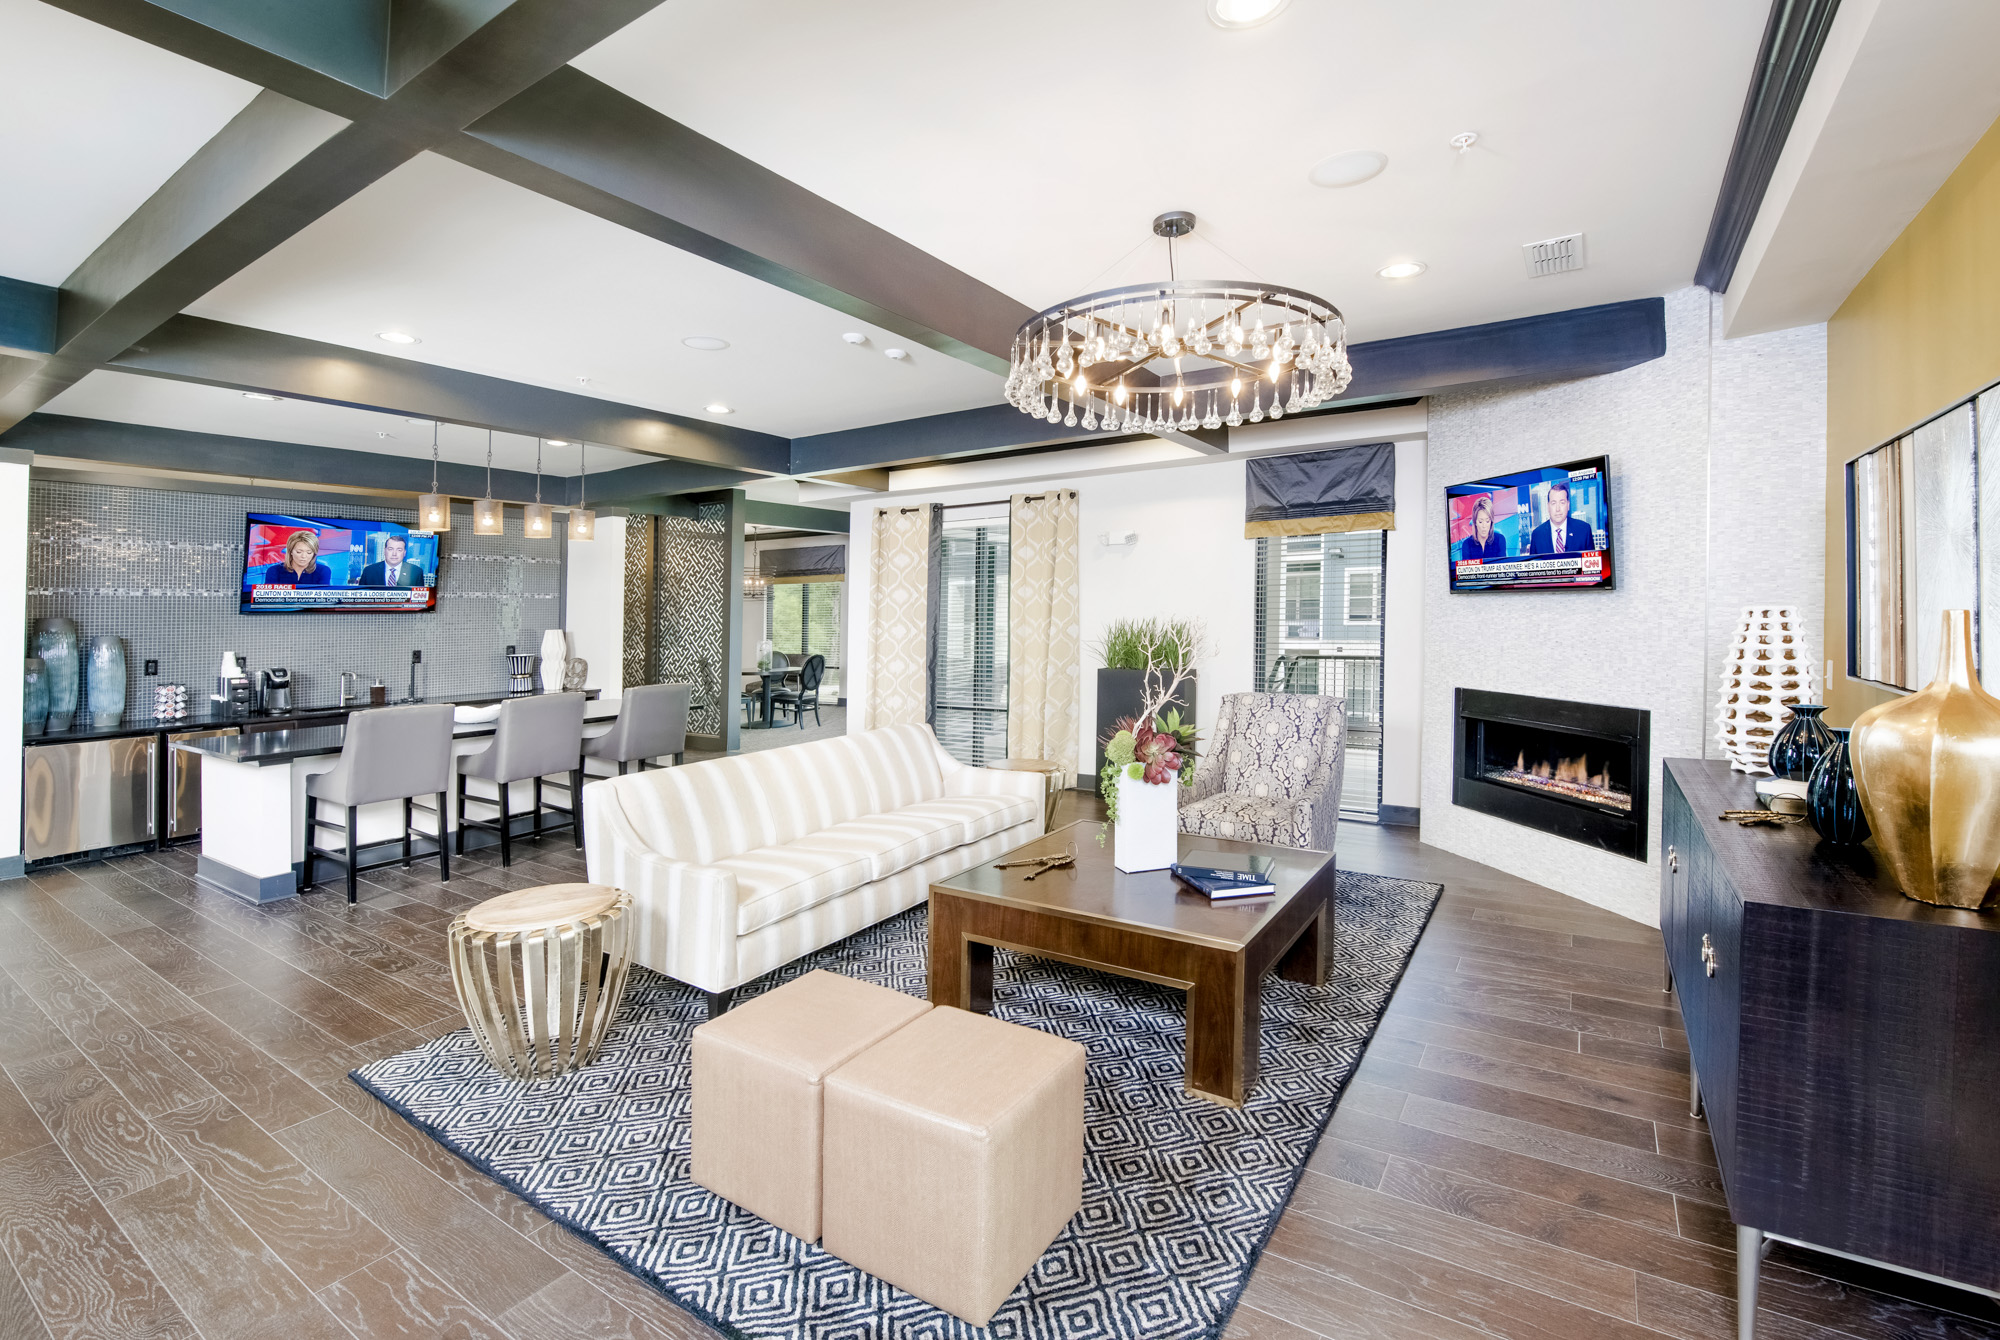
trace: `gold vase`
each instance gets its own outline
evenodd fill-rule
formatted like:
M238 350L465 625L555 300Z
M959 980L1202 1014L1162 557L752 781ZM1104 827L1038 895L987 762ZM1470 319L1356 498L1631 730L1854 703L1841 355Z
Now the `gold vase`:
M1993 904L2000 892L1994 878L2000 869L2000 701L1985 691L1973 670L1971 613L1967 610L1946 610L1938 675L1923 691L1866 710L1852 725L1852 765L1863 805L1879 847L1906 896L1929 903L1975 910Z

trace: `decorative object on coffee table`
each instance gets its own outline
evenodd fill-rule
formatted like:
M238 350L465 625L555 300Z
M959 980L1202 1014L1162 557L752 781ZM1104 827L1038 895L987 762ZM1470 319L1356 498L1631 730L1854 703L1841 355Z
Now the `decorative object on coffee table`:
M487 900L456 916L448 930L450 967L455 988L473 1036L490 1063L505 1075L527 1082L561 1075L594 1061L626 986L631 899L619 890L592 884L563 884L521 890Z
M1833 744L1820 759L1808 783L1807 814L1814 828L1825 841L1837 846L1859 845L1869 836L1869 826L1855 781L1850 759L1849 732L1848 728L1832 728Z
M23 735L36 736L43 734L48 716L48 674L45 663L40 657L30 656L24 659L23 702Z
M100 635L91 639L88 655L88 702L91 725L100 730L120 725L123 717L127 683L125 651L122 639L113 635Z
M1212 848L1270 858L1274 897L1222 904L1185 888L1165 869L1134 874L1120 871L1109 853L1083 837L1084 825L1071 825L930 887L929 989L933 1003L984 1012L993 1010L994 946L1031 956L1043 952L1071 963L1187 989L1186 1090L1232 1107L1242 1105L1257 1073L1263 974L1274 971L1289 981L1324 986L1331 948L1335 860L1326 853L1184 835L1178 840L1185 851ZM1039 868L1014 864L1029 858L1059 854L1075 852L1075 865L1039 876Z
M1794 609L1784 606L1745 606L1725 661L1716 718L1721 747L1735 770L1760 775L1769 772L1771 745L1797 705L1815 701L1819 695L1816 667L1808 649L1804 619Z
M1183 720L1175 704L1194 674L1194 663L1206 648L1203 627L1194 621L1145 620L1114 624L1107 638L1106 659L1127 655L1143 660L1139 710L1135 716L1118 719L1112 734L1103 741L1104 761L1100 769L1100 791L1113 832L1117 868L1129 872L1164 869L1175 861L1179 788L1193 784L1196 735L1193 719ZM1120 653L1121 639L1130 648Z
M1821 717L1825 710L1824 704L1800 703L1791 708L1792 716L1773 738L1766 764L1774 778L1802 781L1808 779L1817 760L1831 744L1831 737Z
M1096 673L1096 747L1092 769L1101 774L1106 764L1105 745L1116 732L1122 719L1142 717L1149 658L1185 664L1188 673L1168 705L1177 708L1185 722L1197 722L1197 675L1194 667L1203 630L1191 620L1151 619L1114 619L1090 649L1104 664Z
M80 670L77 629L73 621L60 616L41 619L36 624L36 655L44 662L48 678L48 724L51 729L67 729L78 707Z
M1052 828L1058 802L1064 790L1068 789L1069 779L1062 765L1051 760L1008 758L984 765L995 770L1038 773L1044 775L1047 791L1045 805L1045 830Z
M1921 902L1972 909L1992 906L2000 896L1994 877L2000 869L2000 702L1984 689L1973 667L1971 611L1945 610L1938 673L1925 690L1873 707L1857 718L1852 729L1852 764L1861 799L1877 843L1903 893Z

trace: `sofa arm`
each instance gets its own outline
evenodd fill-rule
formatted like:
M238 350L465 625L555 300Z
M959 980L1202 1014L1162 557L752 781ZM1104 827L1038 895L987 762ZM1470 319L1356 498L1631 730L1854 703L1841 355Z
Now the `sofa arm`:
M1044 773L967 766L940 749L938 755L946 796L1010 796L1032 800L1038 816L1046 816L1047 781Z
M1333 853L1344 781L1345 743L1345 720L1341 718L1327 752L1331 753L1330 765L1324 768L1319 778L1297 802L1297 826L1311 849Z
M617 798L614 778L588 783L583 790L588 875L591 882L621 889L631 896L633 922L627 955L635 962L706 991L722 991L738 985L737 933L738 887L733 872L665 857L652 850L632 824Z

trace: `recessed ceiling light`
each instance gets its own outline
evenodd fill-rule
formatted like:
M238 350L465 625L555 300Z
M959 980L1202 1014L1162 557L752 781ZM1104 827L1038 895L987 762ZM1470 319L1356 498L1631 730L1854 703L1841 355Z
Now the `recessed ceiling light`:
M569 441L564 439L547 439L546 441L548 446L561 448L573 444Z
M1424 273L1428 266L1418 261L1404 261L1390 264L1379 270L1378 275L1384 279L1397 280L1411 278Z
M431 423L429 419L414 417L405 417L404 422L414 425L425 425Z
M260 401L271 402L276 402L280 400L280 396L257 392L243 392L244 398Z
M885 357L897 361L907 361L911 357L907 351L898 347L883 350Z
M1309 181L1318 186L1332 188L1351 186L1367 181L1380 174L1388 164L1387 155L1377 150L1353 150L1332 155L1319 161L1309 171Z
M1253 27L1268 21L1284 9L1289 0L1207 0L1208 18L1218 27L1233 29Z
M729 348L729 342L718 337L710 336L691 336L683 339L682 343L687 347L702 351L719 351Z
M729 406L718 402L709 404L705 407L706 411L712 414L725 415L733 412Z
M418 337L401 331L385 331L377 333L377 338L389 343L401 345L414 345L422 342Z

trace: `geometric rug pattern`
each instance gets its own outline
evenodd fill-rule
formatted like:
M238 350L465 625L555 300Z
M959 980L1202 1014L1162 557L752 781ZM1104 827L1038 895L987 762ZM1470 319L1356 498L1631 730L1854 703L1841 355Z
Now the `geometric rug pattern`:
M1000 951L995 954L994 1016L1073 1039L1087 1048L1085 1181L1082 1210L982 1331L779 1230L692 1182L688 1174L690 1033L707 1016L699 992L636 966L599 1060L583 1071L528 1087L498 1076L464 1030L354 1071L351 1078L410 1122L726 1334L745 1337L1060 1340L1219 1337L1429 917L1443 886L1342 871L1338 873L1333 962L1325 988L1265 978L1258 1077L1245 1106L1236 1110L1184 1095L1184 995L1167 987ZM738 993L744 999L819 967L925 997L928 911L922 905L774 973Z

